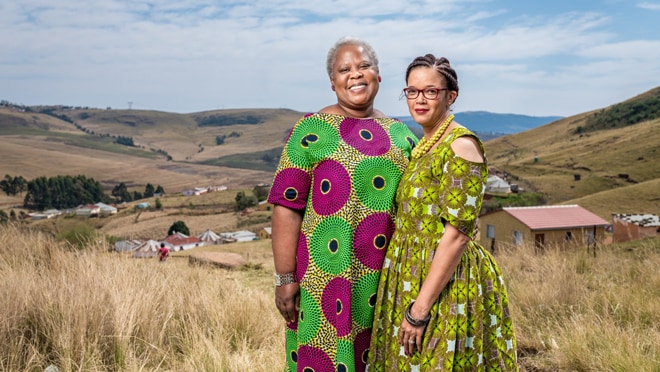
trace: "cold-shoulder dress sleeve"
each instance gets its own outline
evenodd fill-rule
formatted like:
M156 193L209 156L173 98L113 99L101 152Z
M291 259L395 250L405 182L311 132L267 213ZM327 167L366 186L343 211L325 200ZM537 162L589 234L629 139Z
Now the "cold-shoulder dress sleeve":
M440 180L437 204L440 218L455 227L465 235L472 237L475 233L478 214L481 208L488 175L487 163L484 161L479 163L470 161L457 156L451 148L451 142L462 136L468 135L476 138L483 153L484 151L483 144L467 129L459 128L451 132L450 137L446 139L447 146L443 147L441 155L434 158L431 165L433 175Z

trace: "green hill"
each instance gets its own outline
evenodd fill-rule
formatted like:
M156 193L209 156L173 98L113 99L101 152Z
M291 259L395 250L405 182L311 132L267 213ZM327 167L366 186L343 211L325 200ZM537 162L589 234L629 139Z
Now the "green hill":
M109 189L121 182L140 191L147 182L163 185L166 190L177 191L200 185L222 184L238 187L250 187L257 183L271 181L279 154L290 128L304 113L283 109L245 109L217 110L186 114L139 110L119 110L64 107L17 107L6 105L0 108L0 136L3 144L0 148L4 173L29 179L41 176L73 175L84 174L101 182ZM525 190L541 193L549 204L579 203L609 220L611 213L658 213L660 202L657 192L660 175L660 86L623 102L601 109L561 119L540 127L486 141L489 162L493 170L508 174L508 182L517 184Z

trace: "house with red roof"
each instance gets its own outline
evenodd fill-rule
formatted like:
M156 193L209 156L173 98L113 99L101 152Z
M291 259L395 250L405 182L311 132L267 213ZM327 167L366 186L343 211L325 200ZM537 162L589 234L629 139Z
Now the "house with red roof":
M591 246L604 243L605 229L610 223L579 205L555 205L553 206L516 207L509 207L483 215L479 217L479 241L485 248L495 251L497 247L503 245L516 246L526 244L539 249L550 245L563 247L574 246Z
M190 237L186 235L179 232L175 232L170 235L161 241L171 251L169 252L175 251L186 250L194 248L199 246L203 246L204 242L200 238L196 237Z

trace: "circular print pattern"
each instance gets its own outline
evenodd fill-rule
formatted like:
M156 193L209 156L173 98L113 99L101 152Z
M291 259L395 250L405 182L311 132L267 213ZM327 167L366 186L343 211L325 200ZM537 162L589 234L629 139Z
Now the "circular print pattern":
M380 158L369 158L360 162L356 167L354 174L354 184L356 192L360 201L368 207L376 211L386 211L390 209L392 205L397 185L401 175L400 171L394 163L386 159Z
M323 271L332 275L338 275L349 267L351 259L352 230L350 224L342 218L336 217L327 217L319 222L312 233L310 241L310 245L318 248L311 251L311 258L318 267Z
M339 339L337 345L337 354L336 358L337 366L337 372L345 372L354 371L354 364L355 366L354 357L354 347L352 343L343 339Z
M340 277L335 277L327 284L323 290L321 302L321 306L326 319L335 328L338 337L343 337L349 334L352 328L351 313L351 283L347 280Z
M379 156L388 152L390 148L390 140L385 130L373 119L345 118L341 123L339 129L342 139L348 144L356 149L361 153L370 156Z
M287 328L285 332L286 334L285 338L286 340L287 359L287 363L289 367L289 370L296 370L296 365L298 358L298 347L296 334L295 330L292 330Z
M408 152L409 152L415 147L419 140L412 134L410 130L405 123L400 122L396 122L391 125L389 129L390 135L395 146Z
M358 324L366 328L373 326L374 308L376 301L378 282L380 274L380 270L372 273L368 274L363 277L354 285L352 302L353 312L353 320Z
M322 318L321 309L308 291L301 287L300 290L300 309L298 319L298 341L301 343L307 343L314 338L318 332Z
M314 163L319 159L323 158L333 153L339 145L339 136L337 130L328 123L316 117L309 117L302 120L298 126L294 129L286 148L288 157L291 162L298 167L305 168Z
M355 366L356 370L365 370L366 364L368 357L370 341L372 332L371 328L364 330L357 335L354 342L355 358Z
M297 264L296 273L298 281L301 282L306 273L309 263L309 252L306 239L304 234L300 231L299 237L297 253Z
M315 212L320 215L325 216L333 214L341 209L349 198L351 189L351 179L346 169L339 163L333 160L324 160L318 165L314 171L314 180L312 190L312 204Z
M299 356L298 368L297 371L308 372L332 372L335 370L331 358L321 349L305 345L301 345L298 352Z
M394 231L394 223L387 212L379 212L368 216L361 221L355 231L354 240L354 252L359 261L372 270L380 270L391 235Z
M310 175L301 169L291 168L286 168L279 172L275 177L270 194L277 198L284 206L300 208L306 203L307 198L311 181Z

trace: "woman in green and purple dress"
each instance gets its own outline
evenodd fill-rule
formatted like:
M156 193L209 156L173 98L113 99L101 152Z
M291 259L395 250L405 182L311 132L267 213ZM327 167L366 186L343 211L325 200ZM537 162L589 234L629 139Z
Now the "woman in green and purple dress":
M367 370L373 371L517 371L515 335L508 305L508 296L500 270L490 253L472 239L476 231L476 222L483 198L488 171L483 145L476 135L454 121L450 109L458 95L457 75L448 60L428 54L414 59L407 69L405 95L411 116L423 127L424 136L412 153L412 159L399 184L396 199L397 211L395 232L389 245L379 283L373 333Z
M364 371L371 334L376 288L386 248L394 228L394 196L397 185L417 139L404 123L386 116L372 106L380 84L377 57L370 45L359 39L345 38L338 41L328 52L327 67L332 89L336 93L337 103L312 114L305 115L293 128L284 148L268 199L274 206L272 221L272 237L276 282L275 297L276 305L286 322L286 358L288 371L334 372L339 371Z

